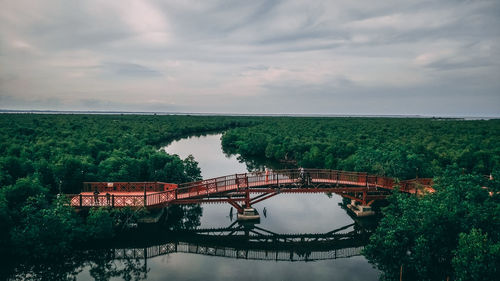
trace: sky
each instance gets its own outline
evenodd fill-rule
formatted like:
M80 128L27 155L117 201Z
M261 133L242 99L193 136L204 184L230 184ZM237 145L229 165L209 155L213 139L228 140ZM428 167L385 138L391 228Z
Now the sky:
M49 1L0 0L0 109L33 110L153 111L166 112L291 114L328 114L462 116L500 116L500 1L418 0L358 1L354 0L326 1L264 1L192 0L170 1L122 0Z

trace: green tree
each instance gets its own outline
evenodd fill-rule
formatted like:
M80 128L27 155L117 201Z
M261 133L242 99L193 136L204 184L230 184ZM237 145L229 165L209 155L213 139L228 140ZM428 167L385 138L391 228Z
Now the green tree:
M114 220L111 213L109 209L103 208L92 208L90 211L86 221L87 227L87 233L91 239L104 239L111 238L114 233Z
M482 232L480 229L473 228L469 233L460 233L457 250L453 251L455 255L452 261L455 274L455 279L459 281L494 280L500 275L500 243L494 243L489 239L487 234Z
M80 236L84 233L74 214L73 210L69 207L65 198L60 198L49 204L46 197L42 195L37 195L29 198L21 210L22 217L21 222L13 227L11 232L11 236L13 247L17 255L37 260L47 258L56 255L65 255L77 238L83 240Z
M436 178L435 188L437 192L421 197L409 196L405 194L396 192L390 199L390 205L383 210L384 216L365 249L365 253L369 260L377 265L384 273L383 279L392 280L397 280L402 265L406 276L414 276L416 280L442 280L454 275L454 269L452 261L457 253L467 254L467 249L459 245L462 233L468 233L475 229L480 229L492 240L488 243L489 251L496 252L495 244L499 242L499 228L498 218L500 218L499 198L498 194L490 194L486 186L497 188L497 182L489 181L482 176L463 174L455 170L449 170L441 177ZM494 273L488 264L477 266L485 270L484 275L489 276ZM473 237L478 237L478 232L472 231ZM456 261L464 261L471 257L465 257Z

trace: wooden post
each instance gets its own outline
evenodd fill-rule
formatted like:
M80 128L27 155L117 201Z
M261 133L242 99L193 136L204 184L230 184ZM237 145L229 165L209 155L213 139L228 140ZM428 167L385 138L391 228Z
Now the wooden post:
M114 207L115 203L114 193L113 195L112 193L112 207Z
M245 195L245 202L246 208L250 208L251 207L250 204L250 200L249 189L247 185Z
M147 271L147 260L148 256L147 253L147 249L145 246L144 251L144 272L146 275Z
M79 202L81 208L82 206L82 194L80 194L79 197Z
M144 207L148 206L147 205L147 198L146 187L144 184Z

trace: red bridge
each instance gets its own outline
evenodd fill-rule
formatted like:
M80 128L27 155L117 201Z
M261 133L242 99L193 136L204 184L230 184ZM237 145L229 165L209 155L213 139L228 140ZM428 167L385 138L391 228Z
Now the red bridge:
M84 208L103 206L115 207L133 207L162 208L170 204L226 203L232 204L240 213L244 210L241 202L247 207L282 193L333 193L356 201L364 205L370 205L376 200L385 199L397 186L401 192L416 194L435 191L432 187L432 179L423 178L396 182L393 178L370 175L366 173L340 171L332 170L303 169L305 170L282 170L237 174L199 181L180 184L181 185L159 182L85 182L82 193L69 195L71 207Z

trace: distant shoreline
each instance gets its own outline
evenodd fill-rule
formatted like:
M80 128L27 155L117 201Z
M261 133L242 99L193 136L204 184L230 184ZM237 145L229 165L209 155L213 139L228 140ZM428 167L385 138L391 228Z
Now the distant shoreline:
M428 115L402 115L394 114L380 115L344 114L322 114L300 113L279 113L275 114L267 113L232 113L188 112L169 112L139 111L135 112L131 111L86 111L70 110L66 111L60 110L18 110L0 109L0 114L80 114L103 115L117 115L115 114L124 115L182 115L205 116L246 116L253 117L251 116L260 117L354 117L377 118L423 118L452 119L475 120L481 120L500 119L500 116L495 117L491 116L450 116Z

